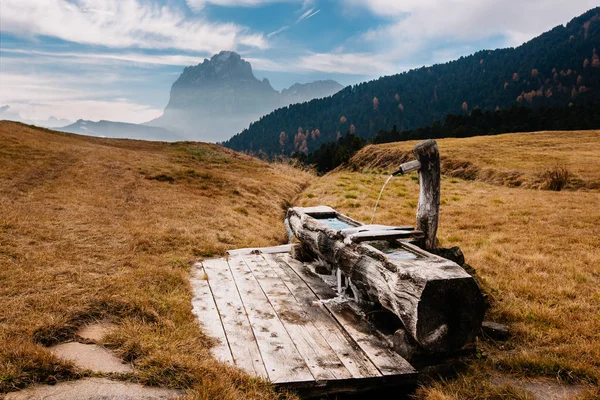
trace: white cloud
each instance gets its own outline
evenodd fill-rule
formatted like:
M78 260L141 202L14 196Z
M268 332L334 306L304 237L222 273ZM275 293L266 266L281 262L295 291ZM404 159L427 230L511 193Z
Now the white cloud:
M302 19L305 20L309 19L311 18L317 14L320 13L320 9L313 12L309 15Z
M200 56L157 54L131 53L102 53L80 52L55 52L19 49L2 49L2 53L9 53L23 55L36 56L36 62L47 62L51 59L65 59L71 62L78 62L92 64L97 64L103 61L114 62L112 61L139 64L181 66L186 66L195 65L202 62L204 58ZM21 60L24 63L29 62Z
M0 16L0 31L28 37L49 36L76 43L98 45L114 48L136 47L150 49L174 49L214 53L224 49L234 50L239 44L263 49L269 47L262 34L252 34L245 27L232 23L214 23L201 18L188 18L183 10L151 2L143 3L139 0L78 0L71 2L64 0L2 0L2 12Z
M597 0L574 0L567 2L562 0L429 0L345 0L344 5L365 8L378 16L388 18L390 22L365 34L364 38L394 51L401 56L409 56L408 49L412 52L419 51L434 40L441 39L448 41L477 41L497 36L504 37L504 46L516 46L560 24L566 23L569 19L597 6Z
M295 73L314 72L335 73L359 75L375 76L379 74L387 74L397 72L399 67L388 57L371 53L311 53L300 56L296 59L290 59L275 61L268 59L247 57L246 60L251 63L254 69L264 71L290 72Z
M301 2L301 0L186 0L189 7L193 10L200 10L209 4L214 5L228 7L256 7L265 5L271 3L277 3L286 2L290 3L295 2Z
M134 102L123 97L123 93L115 89L90 91L85 88L94 79L98 87L108 86L116 80L120 81L120 77L109 75L86 74L79 76L66 73L48 74L33 74L7 73L3 71L0 75L0 105L10 105L10 110L27 120L46 120L51 116L73 120L82 119L98 120L102 119L138 123L147 121L160 115L163 111L154 107Z
M269 33L267 36L269 38L285 31L289 29L291 27L287 26L283 26L277 30Z
M297 67L302 70L346 74L367 75L372 76L382 74L397 72L398 68L390 59L385 56L370 53L314 53L300 57Z

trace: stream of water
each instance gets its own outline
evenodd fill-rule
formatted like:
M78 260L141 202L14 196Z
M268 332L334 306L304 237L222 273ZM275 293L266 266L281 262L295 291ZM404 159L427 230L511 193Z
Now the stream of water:
M376 211L383 192L385 188L393 176L394 175L390 175L385 182L380 192L374 208L370 222L371 225L373 222Z

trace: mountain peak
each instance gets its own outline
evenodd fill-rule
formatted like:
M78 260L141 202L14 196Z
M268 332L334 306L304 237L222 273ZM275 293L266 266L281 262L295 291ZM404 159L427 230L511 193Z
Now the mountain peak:
M191 134L202 132L205 140L222 140L246 127L250 123L276 108L333 94L342 88L340 84L330 81L299 85L295 85L293 89L281 93L273 88L267 78L257 79L252 70L252 66L237 53L232 51L222 51L197 65L186 67L171 89L170 99L163 115L147 124L164 127Z

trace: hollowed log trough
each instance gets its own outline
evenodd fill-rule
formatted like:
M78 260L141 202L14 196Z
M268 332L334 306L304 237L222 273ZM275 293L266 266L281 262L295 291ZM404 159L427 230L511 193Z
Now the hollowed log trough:
M437 211L439 207L439 166L437 175L423 179L423 175L429 172L423 168L424 164L436 166L421 159L420 177L421 185L426 182L438 185L437 195L427 196L424 201L436 200L437 204L423 205L420 209L427 210L425 223L417 224L422 230L416 231L411 227L399 227L376 225L364 225L328 207L292 208L288 210L287 218L294 235L319 258L335 268L339 268L352 283L360 298L366 301L377 303L397 316L404 326L404 332L398 332L400 337L404 336L408 346L414 345L425 353L448 353L456 351L473 341L480 329L485 309L484 297L476 281L458 264L427 251L420 247L430 249L435 243L435 232L437 228ZM430 189L421 187L421 195L425 191L431 193ZM437 147L434 141L435 153L427 151L437 157Z

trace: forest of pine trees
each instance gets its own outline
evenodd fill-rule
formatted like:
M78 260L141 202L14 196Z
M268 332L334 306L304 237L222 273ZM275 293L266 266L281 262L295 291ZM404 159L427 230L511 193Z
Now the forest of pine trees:
M535 109L549 107L583 106L600 103L600 6L574 19L565 26L559 26L518 47L491 51L481 51L448 63L418 69L347 87L333 96L282 108L263 117L223 144L235 150L274 155L311 154L324 143L335 142L347 132L370 141L382 130L389 131L395 124L398 131L415 130L443 120L448 113L458 117L471 115L474 110L488 111L507 110L516 105ZM506 131L492 125L489 132Z

